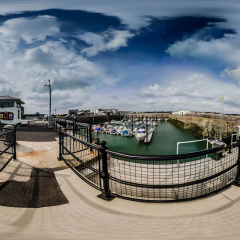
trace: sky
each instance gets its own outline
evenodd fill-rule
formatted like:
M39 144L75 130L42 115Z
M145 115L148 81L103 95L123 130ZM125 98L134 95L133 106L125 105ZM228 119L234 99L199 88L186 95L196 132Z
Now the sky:
M236 0L225 1L221 0L204 0L200 1L192 0L143 0L70 0L62 2L55 0L0 0L0 95L8 95L21 98L25 103L25 113L38 112L47 113L49 101L49 88L45 86L51 79L52 95L52 113L56 108L56 113L67 113L67 109L77 109L116 108L123 111L171 111L182 110L212 112L220 112L221 98L224 97L224 113L240 114L240 3Z

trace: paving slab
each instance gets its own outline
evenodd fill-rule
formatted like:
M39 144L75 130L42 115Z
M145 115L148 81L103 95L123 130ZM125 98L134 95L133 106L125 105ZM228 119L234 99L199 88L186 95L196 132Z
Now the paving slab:
M16 149L17 151L17 159L24 162L29 165L39 168L53 168L51 169L57 168L61 169L62 168L67 168L65 163L62 161L58 161L59 149L58 138L55 138L55 141L49 142L35 142L21 141L17 141Z
M240 219L240 188L233 186L217 195L199 200L177 203L142 203L115 198L112 202L107 202L96 197L100 192L87 184L82 180L70 169L65 166L63 161L58 161L58 144L57 140L46 143L19 141L17 147L17 161L11 161L9 166L0 176L0 198L0 239L98 239L190 239L218 240L227 239L239 239L240 233L239 223ZM68 201L58 206L54 197L64 198ZM54 191L58 189L63 194L59 197ZM13 207L20 203L22 207ZM29 203L24 207L23 203ZM31 192L35 194L26 194Z

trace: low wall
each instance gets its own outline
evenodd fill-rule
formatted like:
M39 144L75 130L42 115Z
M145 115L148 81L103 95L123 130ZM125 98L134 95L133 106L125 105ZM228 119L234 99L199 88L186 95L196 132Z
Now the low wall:
M112 120L119 120L123 119L124 116L116 115L112 115L108 116L87 116L77 117L76 120L78 122L86 123L91 124L97 124L102 123L107 121L108 122ZM66 118L69 120L73 120L73 118Z

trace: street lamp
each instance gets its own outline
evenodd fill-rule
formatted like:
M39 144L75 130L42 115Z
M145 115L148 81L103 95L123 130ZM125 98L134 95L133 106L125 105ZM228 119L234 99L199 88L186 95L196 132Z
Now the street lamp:
M49 81L49 85L45 85L47 84L44 85L49 87L50 98L49 107L48 125L48 128L52 128L52 124L51 109L51 87L50 80L47 81Z

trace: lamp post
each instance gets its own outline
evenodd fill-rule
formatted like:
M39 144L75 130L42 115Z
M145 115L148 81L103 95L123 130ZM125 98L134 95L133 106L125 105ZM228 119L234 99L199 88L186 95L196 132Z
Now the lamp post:
M52 128L52 124L51 109L51 88L50 79L49 81L48 79L49 83L47 86L46 84L44 85L49 87L50 98L49 105L49 109L48 124L48 128Z

